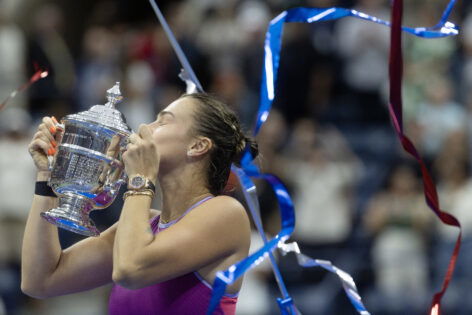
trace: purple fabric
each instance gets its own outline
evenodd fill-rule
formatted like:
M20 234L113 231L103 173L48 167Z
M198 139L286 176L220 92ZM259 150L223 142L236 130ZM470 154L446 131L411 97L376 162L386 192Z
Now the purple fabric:
M205 314L207 310L212 293L211 286L193 272L191 272L182 276L143 288L135 290L130 290L115 284L112 289L109 300L109 314L114 315L126 315L137 314L141 315L150 314ZM159 215L151 221L151 227L155 235L178 221L191 210L212 197L208 197L193 205L178 219L165 224L159 222ZM214 314L234 314L237 298L235 297L226 296Z

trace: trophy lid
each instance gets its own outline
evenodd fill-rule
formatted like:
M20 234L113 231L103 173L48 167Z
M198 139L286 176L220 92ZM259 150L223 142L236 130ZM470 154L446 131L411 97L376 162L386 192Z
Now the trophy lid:
M122 113L115 108L115 105L120 102L123 98L120 91L119 87L120 83L116 81L116 83L111 89L107 90L107 96L108 102L104 105L96 105L92 106L89 110L66 116L66 120L75 120L86 121L91 123L95 123L119 131L129 134L131 132L131 128L126 124L126 121Z

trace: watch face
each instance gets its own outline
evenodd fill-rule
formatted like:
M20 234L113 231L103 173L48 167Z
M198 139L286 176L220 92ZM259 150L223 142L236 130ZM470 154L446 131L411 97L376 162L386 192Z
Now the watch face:
M135 176L137 177L133 177L131 181L131 186L135 188L141 188L145 183L145 179L139 176Z

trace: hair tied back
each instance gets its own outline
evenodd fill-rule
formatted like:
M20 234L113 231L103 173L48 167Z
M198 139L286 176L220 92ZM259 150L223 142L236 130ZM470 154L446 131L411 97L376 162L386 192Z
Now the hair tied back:
M257 142L253 139L249 137L243 135L242 140L238 146L237 151L236 149L235 157L233 161L234 164L239 167L241 166L241 161L246 151L248 151L251 155L252 159L254 159L258 156L259 152L258 146Z

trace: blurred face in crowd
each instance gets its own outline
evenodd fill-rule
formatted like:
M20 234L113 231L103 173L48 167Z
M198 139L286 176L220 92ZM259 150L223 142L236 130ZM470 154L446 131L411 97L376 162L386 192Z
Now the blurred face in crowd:
M399 193L409 193L417 191L417 179L415 176L414 172L411 168L404 166L399 166L394 172L392 176L391 183L391 189Z

